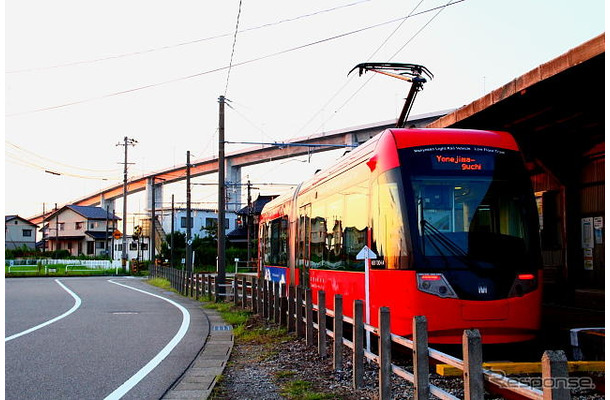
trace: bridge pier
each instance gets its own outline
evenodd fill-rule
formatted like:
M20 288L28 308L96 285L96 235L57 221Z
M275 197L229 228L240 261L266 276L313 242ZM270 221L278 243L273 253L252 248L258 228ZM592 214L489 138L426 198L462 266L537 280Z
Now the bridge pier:
M242 186L241 166L237 165L233 165L232 159L226 159L226 166L225 171L227 172L226 179L226 210L235 212L240 210L242 207L241 201L242 195Z

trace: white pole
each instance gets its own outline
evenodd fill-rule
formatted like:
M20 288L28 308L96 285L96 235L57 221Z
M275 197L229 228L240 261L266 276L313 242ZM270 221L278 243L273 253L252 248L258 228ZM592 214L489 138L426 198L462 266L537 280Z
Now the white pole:
M366 251L364 260L365 262L365 291L366 311L365 309L366 315L366 324L370 326L370 265L370 260L368 251ZM366 339L367 351L371 351L370 335L370 331L366 330Z

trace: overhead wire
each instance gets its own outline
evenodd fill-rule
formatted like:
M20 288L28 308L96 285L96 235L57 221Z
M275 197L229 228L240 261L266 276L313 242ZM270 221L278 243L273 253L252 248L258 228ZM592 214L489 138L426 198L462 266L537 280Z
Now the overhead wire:
M14 70L5 71L6 74L12 74L39 71L66 67L84 64L91 64L115 59L122 58L171 49L199 43L231 36L234 32L230 32L206 37L189 41L137 51L96 58L88 60L82 60L48 66L25 68ZM298 17L288 18L240 30L239 33L243 33L271 27L311 17L345 8L354 6L372 0L360 0L354 2L297 16Z
M312 116L296 134L297 136L334 100L350 83L353 78L352 74L345 82L317 112ZM389 35L367 59L369 61L378 53L389 40L402 26L413 14L418 7L422 4L424 0L420 0L420 1L411 11ZM324 124L329 120L326 120L322 123ZM315 130L317 131L321 128L319 127Z
M432 16L410 39L406 41L404 45L391 56L388 60L389 61L393 60L399 53L421 33L433 20L437 18L439 14L443 11L449 6L457 4L462 2L466 0L449 0L445 5L433 8L426 11L437 10L437 13ZM374 75L371 75L359 88L332 113L330 117L325 120L312 134L317 133L321 127L322 127L327 123L333 118L373 79ZM422 13L418 13L417 15Z
M100 173L104 172L113 173L117 173L122 170L118 168L112 169L93 169L81 167L63 163L59 161L43 156L32 151L19 146L5 139L5 143L11 147L19 151L29 154L28 157L34 156L43 160L49 161L55 164L65 167L84 171Z
M104 99L162 86L226 70L230 66L222 66L198 73L132 88L103 95L97 96L53 106L39 108L31 110L6 114L7 117L12 117L53 110L59 109ZM396 18L386 21L318 40L279 51L240 62L232 64L232 68L249 64L286 54L339 39L369 30L381 27L411 17L447 7L447 5L432 8L410 16L405 16ZM456 4L466 0L458 0L450 4Z
M238 10L233 38L233 40L230 59L227 74L225 88L224 93L224 97L226 97L228 89L230 76L232 67L233 60L235 52L236 44L237 40L237 36L239 29L240 18L242 9L242 0L239 0Z

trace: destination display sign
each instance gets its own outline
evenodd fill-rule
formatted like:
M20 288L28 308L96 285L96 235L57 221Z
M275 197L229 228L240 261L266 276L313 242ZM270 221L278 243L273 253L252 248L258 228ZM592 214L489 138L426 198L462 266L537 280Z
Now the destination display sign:
M494 164L494 156L483 154L458 154L436 153L430 155L432 170L449 170L472 171L486 171L493 170Z

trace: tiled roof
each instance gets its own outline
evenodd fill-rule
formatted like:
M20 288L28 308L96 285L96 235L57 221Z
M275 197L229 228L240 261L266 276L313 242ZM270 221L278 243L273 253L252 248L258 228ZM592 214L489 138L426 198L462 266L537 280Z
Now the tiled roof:
M121 219L117 217L117 216L110 212L106 213L108 212L101 207L89 206L68 205L67 208L69 208L88 219L105 219L116 220Z

